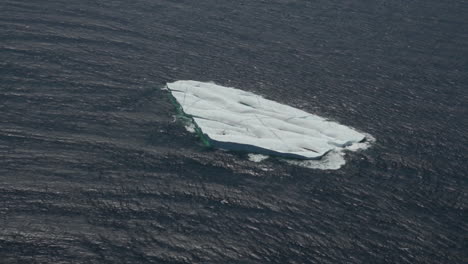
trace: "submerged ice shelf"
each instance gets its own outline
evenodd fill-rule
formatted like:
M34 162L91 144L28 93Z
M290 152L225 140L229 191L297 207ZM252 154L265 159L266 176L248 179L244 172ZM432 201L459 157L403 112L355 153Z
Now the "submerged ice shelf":
M366 141L366 135L353 129L292 107L269 100L250 92L214 84L195 81L177 81L166 85L169 91L185 115L192 118L203 139L210 145L217 148L293 158L300 159L318 159L331 151L336 152L346 148L357 149L361 142Z

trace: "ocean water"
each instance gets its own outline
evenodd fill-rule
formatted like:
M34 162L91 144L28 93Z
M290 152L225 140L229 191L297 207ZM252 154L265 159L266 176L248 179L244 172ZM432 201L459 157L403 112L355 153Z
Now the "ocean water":
M73 1L1 0L0 6L0 263L462 263L468 260L468 167L467 163L468 41L468 4L462 0L444 1L427 0L403 1L341 1L269 0L231 1L199 0ZM175 118L175 109L161 88L167 82L187 79L206 81L239 88L370 133L378 140L367 150L346 154L346 165L337 170L310 169L272 159L254 163L247 154L208 149Z

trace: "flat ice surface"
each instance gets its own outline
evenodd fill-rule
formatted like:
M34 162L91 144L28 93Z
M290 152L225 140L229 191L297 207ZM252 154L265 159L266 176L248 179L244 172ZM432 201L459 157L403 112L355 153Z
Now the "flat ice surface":
M365 139L365 135L353 129L292 107L268 100L258 95L238 89L226 87L214 84L195 81L177 81L172 83L168 83L167 87L186 115L190 116L205 135L213 146L219 148L303 159L317 159L331 151L337 151L357 145Z

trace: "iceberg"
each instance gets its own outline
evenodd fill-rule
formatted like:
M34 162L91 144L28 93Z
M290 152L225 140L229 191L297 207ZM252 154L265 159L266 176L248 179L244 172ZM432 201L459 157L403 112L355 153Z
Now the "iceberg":
M196 130L207 145L222 149L305 160L319 159L331 151L335 152L347 149L357 150L360 144L366 140L366 135L351 128L290 106L266 99L253 93L230 87L226 87L212 83L193 81L188 80L168 83L166 87L172 96L174 102L182 113L193 121Z

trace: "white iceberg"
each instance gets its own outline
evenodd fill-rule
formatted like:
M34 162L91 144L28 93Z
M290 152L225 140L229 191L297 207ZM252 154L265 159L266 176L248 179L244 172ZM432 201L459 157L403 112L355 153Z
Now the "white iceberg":
M338 152L346 148L356 150L366 139L366 135L353 129L292 107L268 100L258 95L238 89L226 87L214 84L195 81L178 81L166 84L168 89L185 115L193 119L195 125L205 142L214 147L223 149L300 159L319 159L330 151Z

